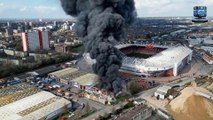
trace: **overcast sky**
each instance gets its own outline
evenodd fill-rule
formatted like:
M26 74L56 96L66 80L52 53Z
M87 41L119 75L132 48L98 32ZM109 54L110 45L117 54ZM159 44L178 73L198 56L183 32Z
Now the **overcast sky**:
M63 11L60 5L60 1L58 0L0 0L0 18L70 18ZM160 17L181 16L192 16L192 10L193 6L200 5L206 5L208 8L208 16L213 16L213 0L135 0L138 14L139 17Z

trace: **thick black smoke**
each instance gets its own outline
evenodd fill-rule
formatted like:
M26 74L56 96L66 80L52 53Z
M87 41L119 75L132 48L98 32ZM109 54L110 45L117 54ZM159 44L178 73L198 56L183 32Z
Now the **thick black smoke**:
M114 47L115 44L121 41L125 40L125 33L124 29L133 22L135 17L136 17L136 13L134 4L134 0L61 0L62 6L64 10L67 14L78 18L76 26L76 31L78 35L83 41L85 46L86 52L89 52L92 59L96 59L96 64L93 65L93 69L95 73L99 75L101 80L100 81L101 88L103 88L112 91L115 93L119 92L122 88L121 81L118 76L118 72L121 65L122 60L122 56L120 51Z

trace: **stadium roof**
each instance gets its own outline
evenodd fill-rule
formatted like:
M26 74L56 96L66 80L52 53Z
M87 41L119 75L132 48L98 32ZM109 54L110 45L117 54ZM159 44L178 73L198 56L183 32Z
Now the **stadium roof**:
M66 105L70 104L70 102L64 98L58 97L48 92L42 91L37 93L36 93L21 99L10 103L0 107L0 116L1 120L36 120L46 116L63 107ZM17 97L16 95L15 97L13 93L10 98ZM0 98L1 98L6 96L0 96Z
M153 45L154 47L161 48L168 48L172 46L170 45L166 45L154 44L150 43L144 44L138 43L140 44L119 44L115 46L117 47L115 48L120 49L132 46L139 46L144 47L148 45Z
M181 46L175 46L177 47L172 47L165 50L151 57L146 59L130 58L128 57L123 59L123 65L127 66L132 67L132 66L142 71L152 71L163 70L173 68L175 64L177 64L183 60L185 58L192 53L192 50L187 47Z

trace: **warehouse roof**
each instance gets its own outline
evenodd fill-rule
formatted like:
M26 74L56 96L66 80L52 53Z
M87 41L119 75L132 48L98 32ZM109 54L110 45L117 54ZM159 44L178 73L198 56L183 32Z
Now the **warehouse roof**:
M163 87L159 87L156 92L160 92L167 93L168 91L169 90L173 87L167 86L161 86Z
M79 70L75 68L67 68L65 69L64 69L48 74L54 76L58 78L62 77L68 74L70 74Z
M59 109L66 105L70 104L70 102L63 98L58 97L48 92L42 91L35 94L33 94L29 96L0 107L0 116L1 120L19 120L17 119L26 120L40 119L45 116L46 116Z
M93 85L98 81L99 77L97 75L90 73L87 74L82 76L81 76L77 78L73 79L73 81L78 82L80 85L85 86L89 86Z

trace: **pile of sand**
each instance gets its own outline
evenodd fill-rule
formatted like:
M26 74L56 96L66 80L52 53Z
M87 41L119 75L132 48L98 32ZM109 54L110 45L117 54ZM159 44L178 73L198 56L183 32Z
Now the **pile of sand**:
M181 91L181 95L179 96L175 99L169 104L168 110L171 111L172 115L174 116L175 120L213 120L213 101L211 101L205 98L198 96L195 95L195 90L205 91L208 92L204 89L195 87L188 87Z

